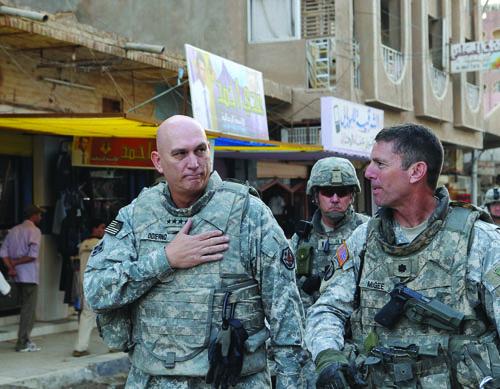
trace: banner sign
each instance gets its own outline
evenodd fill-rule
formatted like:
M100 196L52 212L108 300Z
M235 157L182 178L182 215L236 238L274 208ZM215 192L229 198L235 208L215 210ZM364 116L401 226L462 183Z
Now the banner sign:
M99 167L128 168L154 169L150 156L152 151L156 149L156 143L155 139L130 138L111 138L89 137L74 137L72 147L72 166Z
M451 44L450 55L450 73L468 72L486 70L500 70L500 39L495 40L480 41L456 44Z
M365 158L369 158L376 134L383 128L384 122L384 111L382 110L358 104L345 100L333 97L321 97L321 138L324 149L352 156L357 156Z
M262 74L262 73L205 51L186 44L185 46L193 116L207 129L229 134L259 139L269 140Z

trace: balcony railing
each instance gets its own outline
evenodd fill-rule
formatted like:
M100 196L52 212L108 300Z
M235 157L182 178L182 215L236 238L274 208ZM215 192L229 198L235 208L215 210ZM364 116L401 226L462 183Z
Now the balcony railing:
M434 95L439 99L443 97L445 92L448 79L447 73L441 70L430 64L429 66L430 70L431 84Z
M467 100L469 107L471 110L475 110L479 107L480 101L480 89L477 85L466 82L466 90Z
M397 82L401 79L404 67L404 55L400 52L384 45L382 45L382 50L384 65L385 70L392 82Z

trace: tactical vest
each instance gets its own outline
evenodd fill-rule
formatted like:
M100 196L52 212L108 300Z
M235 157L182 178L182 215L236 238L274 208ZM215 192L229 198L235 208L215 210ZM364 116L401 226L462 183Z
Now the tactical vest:
M207 348L211 339L215 337L222 321L222 305L224 292L232 291L230 302L235 304L234 317L242 322L249 335L256 334L264 328L264 314L258 285L243 265L249 258L240 258L240 228L249 200L248 187L226 181L218 187L206 206L192 218L191 235L218 229L230 238L229 247L221 261L210 262L188 269L177 269L150 289L145 295L134 303L131 310L133 333L132 337L135 345L131 358L133 365L147 373L155 375L204 376L208 369L208 357ZM150 252L161 249L175 237L187 218L169 214L162 202L162 185L158 185L137 199L134 209L134 222L136 212L141 212L140 223L133 223L139 260L146 261ZM266 368L266 352L263 344L256 351L245 355L242 375L253 374Z
M459 354L464 342L473 342L485 333L486 325L478 316L472 304L478 300L477 285L466 284L466 277L469 242L474 223L479 217L478 212L460 207L451 206L444 222L444 226L424 245L416 251L410 252L403 247L401 251L392 247L392 251L385 247L379 232L380 219L373 218L368 226L365 258L360 283L360 306L351 317L353 339L362 349L368 335L376 334L379 345L386 346L406 347L412 344L418 346L419 354L428 357L437 357L444 354L455 357ZM439 330L425 323L417 323L408 319L404 314L392 330L387 329L374 321L374 316L389 300L389 293L397 282L403 282L408 287L427 297L436 299L465 314L464 330L461 334ZM440 361L441 366L448 370L443 357ZM385 376L389 369L385 368ZM453 366L457 366L456 359Z
M306 239L300 239L296 253L297 267L298 269L302 263L309 263L310 275L320 274L332 262L332 255L334 255L337 249L352 233L358 226L364 222L361 216L353 211L346 216L346 220L333 231L326 233L321 224L321 214L318 209L313 216L313 227L309 235ZM306 279L299 274L297 276L297 282L304 308L306 311L319 297L319 292L315 292L312 296L303 291L302 284Z

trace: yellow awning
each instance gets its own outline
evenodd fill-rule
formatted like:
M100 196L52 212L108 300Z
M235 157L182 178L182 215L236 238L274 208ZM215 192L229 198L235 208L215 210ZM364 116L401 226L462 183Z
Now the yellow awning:
M0 130L20 131L29 133L49 135L69 136L137 138L155 138L158 123L151 123L127 117L121 114L17 114L0 115ZM264 152L313 152L322 151L323 147L319 145L305 145L262 140L224 134L216 131L206 130L208 138L215 138L215 151Z

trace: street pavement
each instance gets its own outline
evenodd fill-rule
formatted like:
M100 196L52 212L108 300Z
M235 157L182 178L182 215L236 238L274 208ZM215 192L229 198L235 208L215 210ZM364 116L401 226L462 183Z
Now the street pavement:
M42 349L37 352L15 352L15 339L0 341L0 388L122 388L125 381L129 366L128 356L123 352L110 353L100 338L95 328L92 333L89 349L90 355L76 358L71 355L77 334L75 330L36 336L31 339ZM13 329L0 326L0 335L4 335ZM37 323L33 332L39 327L42 323Z

